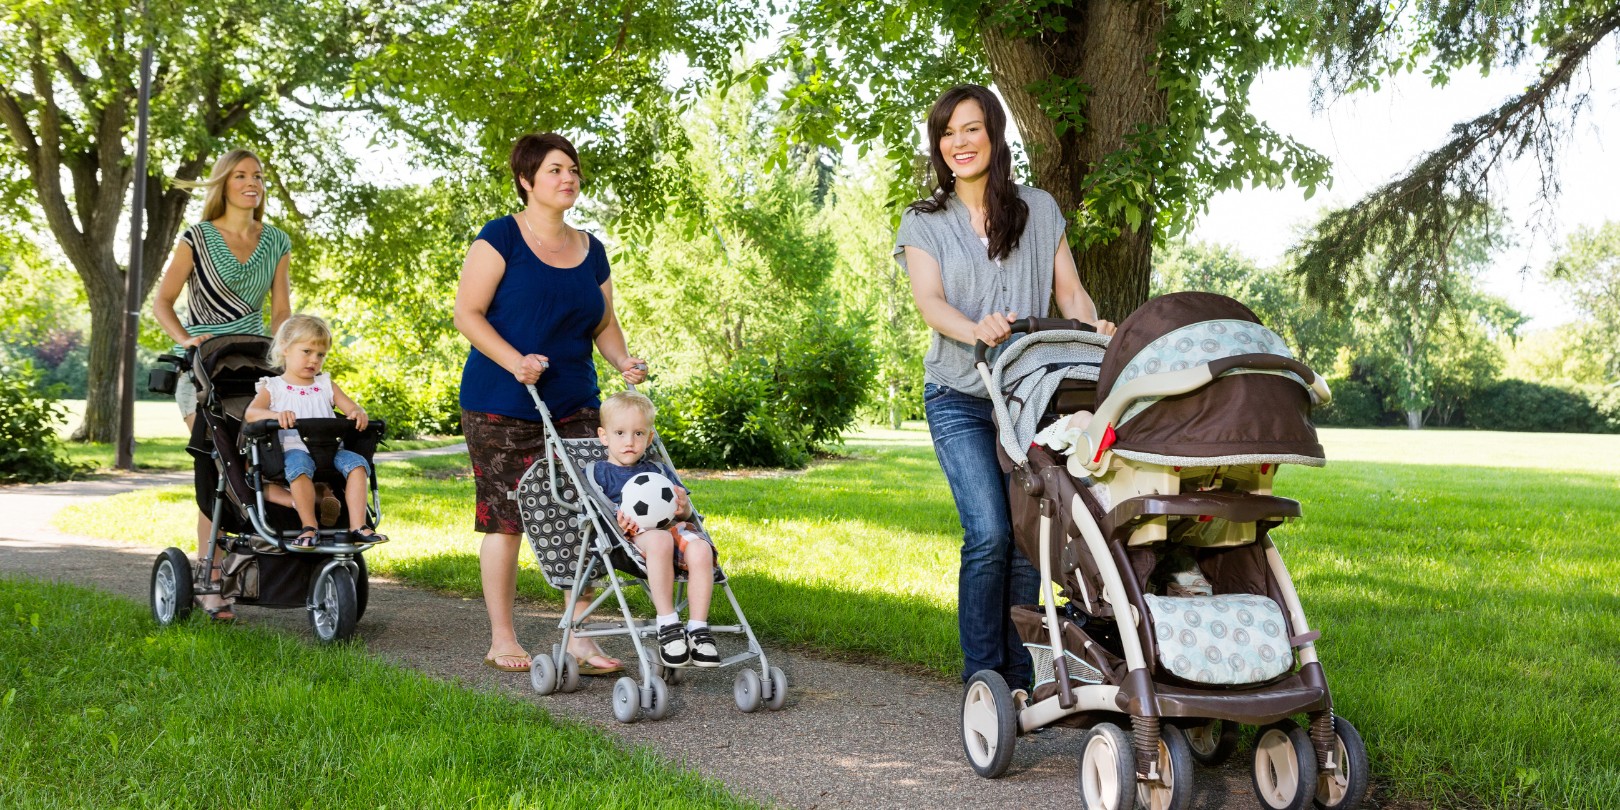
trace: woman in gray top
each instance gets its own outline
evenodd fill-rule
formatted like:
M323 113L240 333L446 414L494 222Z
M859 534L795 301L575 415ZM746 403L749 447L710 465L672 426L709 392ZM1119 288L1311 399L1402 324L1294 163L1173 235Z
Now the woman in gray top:
M925 362L925 410L936 454L950 486L964 532L959 579L959 629L964 658L963 681L985 668L999 672L1013 689L1030 688L1032 665L1010 622L1010 606L1037 602L1038 573L1013 544L1004 477L995 454L996 431L986 390L973 365L974 341L995 345L1010 337L1009 324L1021 316L1044 316L1053 297L1064 316L1094 324L1100 333L1112 334L1114 324L1098 319L1094 303L1082 286L1065 237L1066 219L1050 194L1014 183L1005 137L1006 115L998 99L985 86L963 85L946 91L927 116L931 163L936 185L932 197L912 204L902 216L894 256L908 274L915 302L933 333Z

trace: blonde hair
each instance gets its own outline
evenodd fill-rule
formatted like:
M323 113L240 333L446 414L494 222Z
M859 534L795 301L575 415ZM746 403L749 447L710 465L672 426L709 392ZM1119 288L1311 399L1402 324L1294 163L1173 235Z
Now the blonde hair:
M611 396L603 401L599 409L600 420L604 427L610 418L622 412L634 410L645 419L648 425L652 427L656 414L656 407L652 401L644 395L631 391L622 391Z
M330 349L333 342L332 333L328 324L320 317L307 314L295 314L288 318L275 333L270 349L270 359L278 365L282 364L286 350L293 345L302 342L318 342Z
M255 153L246 149L238 148L230 151L218 158L208 179L197 181L173 180L175 185L182 188L205 189L201 219L208 222L224 216L226 209L225 189L230 175L239 163L251 158L260 164L261 172L267 171L264 161ZM254 208L252 216L255 221L263 221L267 194L261 193L258 206Z

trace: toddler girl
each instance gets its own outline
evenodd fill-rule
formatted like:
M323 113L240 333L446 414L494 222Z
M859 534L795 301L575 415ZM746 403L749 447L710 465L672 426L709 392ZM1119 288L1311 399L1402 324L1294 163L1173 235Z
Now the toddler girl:
M285 371L279 376L261 378L257 384L257 394L244 413L247 421L277 420L280 425L279 437L283 450L285 475L293 497L293 504L303 525L300 534L291 544L297 548L313 548L318 542L314 484L315 462L294 426L299 418L333 418L335 405L363 431L369 422L366 412L336 386L322 369L333 339L330 329L321 318L298 313L284 322L276 334L269 352ZM383 543L387 537L376 533L366 522L369 466L361 455L339 448L332 463L345 479L345 497L350 523L348 542Z

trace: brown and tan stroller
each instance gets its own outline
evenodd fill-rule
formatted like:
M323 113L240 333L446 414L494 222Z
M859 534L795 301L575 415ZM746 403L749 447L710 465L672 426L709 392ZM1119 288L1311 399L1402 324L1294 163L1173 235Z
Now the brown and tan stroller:
M1018 735L1056 724L1086 727L1078 775L1083 808L1177 810L1191 804L1194 764L1217 765L1235 752L1239 725L1256 726L1252 781L1261 806L1277 810L1356 808L1368 788L1366 748L1350 723L1337 716L1298 594L1268 531L1300 515L1299 503L1270 494L1279 464L1323 465L1325 459L1308 414L1331 396L1322 379L1292 357L1283 342L1238 301L1208 293L1178 293L1151 300L1123 322L1111 341L1077 329L1078 322L1034 320L1013 325L1029 334L1006 347L993 366L978 355L995 410L1016 543L1043 573L1043 604L1015 607L1012 619L1035 662L1034 693L1013 690L993 670L974 674L963 694L962 724L965 754L979 775L994 778L1007 769ZM1209 595L1173 595L1154 572L1172 558L1194 561L1209 586ZM1035 443L1052 421L1081 409L1096 412L1088 427L1066 442Z

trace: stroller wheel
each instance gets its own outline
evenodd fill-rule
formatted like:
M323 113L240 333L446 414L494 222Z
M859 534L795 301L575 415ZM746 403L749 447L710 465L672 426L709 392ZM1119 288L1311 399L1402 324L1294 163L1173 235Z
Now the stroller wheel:
M752 713L757 711L763 703L762 682L758 672L748 668L741 668L734 681L734 696L738 708L745 713Z
M996 778L1003 774L1011 761L1018 729L1018 718L1011 691L1002 676L993 670L981 670L971 677L964 691L962 711L962 730L964 750L970 765L983 778Z
M1083 740L1078 778L1083 810L1133 810L1136 801L1135 788L1136 783L1134 755L1130 739L1120 727L1112 723L1104 722L1091 727Z
M1317 760L1308 733L1291 719L1286 719L1260 729L1255 739L1253 767L1251 776L1256 795L1262 806L1271 810L1303 810L1314 800L1317 783Z
M1193 791L1194 760L1184 732L1178 727L1171 725L1162 725L1160 734L1158 770L1160 777L1158 782L1137 781L1137 805L1145 810L1185 810L1189 807Z
M1316 793L1314 799L1316 807L1322 810L1352 810L1360 805L1366 794L1370 778L1367 751L1359 734L1350 722L1341 717L1334 717L1336 771L1331 773L1319 771Z
M176 548L169 547L160 554L153 566L150 599L151 610L154 619L160 626L167 626L186 620L191 612L193 599L192 566L185 553Z
M668 686L675 686L680 684L686 680L684 673L684 668L674 667L668 667L660 663L654 664L654 674L663 679Z
M647 685L651 691L652 700L645 713L648 718L655 721L664 719L668 714L670 707L670 699L667 686L662 678L652 675Z
M1236 750L1238 743L1238 728L1237 724L1217 719L1213 719L1202 725L1190 727L1185 730L1193 759L1200 765L1208 767L1218 766L1227 761Z
M356 554L354 560L357 566L357 573L355 577L356 599L356 622L363 618L369 602L369 582L368 567L362 554Z
M357 620L357 599L353 575L345 565L333 563L325 566L317 576L311 588L309 611L310 624L318 641L328 643L346 640L352 636Z
M541 695L548 695L555 691L559 684L558 671L555 663L550 656L545 655L531 656L530 674L531 678L531 685L535 692Z
M773 711L780 710L785 702L788 686L787 677L781 669L773 666L770 670L770 695L765 702L766 707Z
M634 678L625 675L616 681L613 691L613 702L612 706L615 719L622 723L632 723L639 719L641 712L639 688Z
M564 693L573 693L581 688L582 683L578 659L571 654L565 652L562 657L562 665L560 673L560 682L557 689Z

